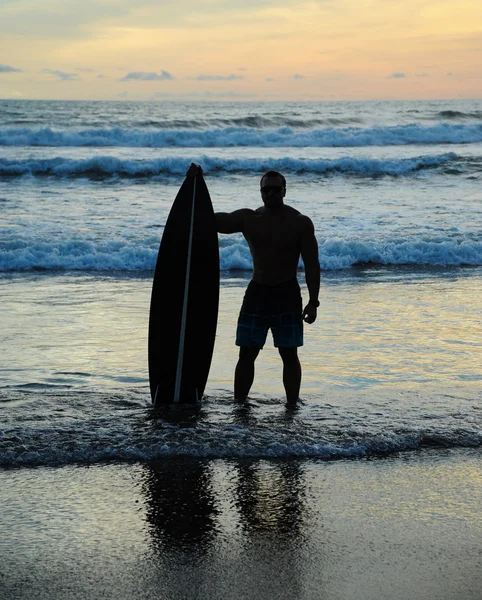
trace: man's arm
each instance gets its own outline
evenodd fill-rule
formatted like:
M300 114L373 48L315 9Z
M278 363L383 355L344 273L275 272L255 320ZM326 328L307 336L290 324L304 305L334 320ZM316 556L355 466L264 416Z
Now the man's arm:
M305 269L305 278L309 293L309 301L303 312L303 317L306 322L310 324L314 322L317 315L317 311L320 282L320 267L318 253L318 244L315 235L313 223L308 217L303 216L303 224L301 240L301 255Z
M244 226L245 218L250 214L254 212L250 209L240 209L230 213L220 212L216 212L215 214L217 233L229 234L244 231Z

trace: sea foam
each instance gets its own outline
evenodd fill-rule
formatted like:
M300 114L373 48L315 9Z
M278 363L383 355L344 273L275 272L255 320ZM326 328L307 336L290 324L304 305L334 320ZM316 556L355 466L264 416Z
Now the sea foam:
M49 127L39 128L8 128L0 129L0 146L14 146L121 147L150 147L154 148L175 147L211 148L218 147L338 147L385 146L415 144L419 145L442 144L465 144L482 142L482 123L452 123L442 122L427 126L416 124L389 126L355 127L323 127L311 129L300 129L287 126L269 129L254 127L220 127L202 130L186 129L145 129L99 128L72 130L57 130Z
M134 424L132 420L126 423L112 417L59 422L40 427L27 424L4 428L0 433L0 467L56 466L79 463L90 464L102 462L144 462L167 457L238 458L273 458L296 457L328 460L397 454L402 451L419 451L425 448L481 447L482 439L480 429L468 423L438 427L418 424L411 427L407 424L387 423L382 431L365 429L347 434L343 432L343 426L333 428L312 426L297 430L276 426L276 423L257 425L240 425L198 424L190 428L176 426L159 419L156 427L146 428L138 427L138 415Z
M124 240L113 240L99 241L74 237L58 241L19 237L0 243L0 271L19 271L37 269L44 270L145 271L154 269L160 241L155 237ZM428 238L367 240L330 237L318 239L321 270L338 270L366 264L399 265L467 266L482 266L482 242L460 236L455 239L448 237L433 239ZM222 271L251 270L253 265L249 249L245 241L230 237L222 237L220 241L220 266Z
M361 158L347 157L335 159L284 158L250 158L228 159L206 156L197 157L195 160L203 165L204 172L211 175L231 173L261 172L273 169L294 174L311 173L326 175L338 174L365 177L411 175L422 170L435 168L453 163L454 167L463 160L454 153L445 153L437 155L424 155L412 158L388 159ZM182 157L161 158L152 160L132 160L106 156L98 156L93 158L76 160L58 157L47 159L14 159L0 158L0 177L8 177L31 176L65 178L69 177L106 178L149 178L184 174L191 160Z

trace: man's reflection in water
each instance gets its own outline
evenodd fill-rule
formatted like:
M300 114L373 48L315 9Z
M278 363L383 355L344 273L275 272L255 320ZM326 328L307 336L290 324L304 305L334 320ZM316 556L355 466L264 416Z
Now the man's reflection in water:
M284 534L295 539L300 536L303 517L304 503L304 491L302 469L299 460L291 459L277 459L271 460L241 460L236 463L238 478L236 503L240 510L241 522L246 531L270 534ZM240 403L235 407L234 414L235 423L248 426L255 422L250 405L246 403ZM295 412L288 406L280 420L285 424L291 424Z
M252 577L246 577L246 585L254 599L256 592L260 597L279 598L298 598L302 596L303 582L303 574L306 558L304 553L305 539L303 528L304 514L304 497L302 468L298 460L274 460L239 461L236 467L238 475L236 494L236 503L244 536L244 557L242 562L252 566Z
M236 503L240 512L240 520L245 531L251 534L260 534L270 536L281 536L288 539L292 538L295 543L301 534L303 517L303 504L302 473L299 461L289 460L277 460L271 461L239 461L236 467L238 472L237 498Z
M254 567L250 577L246 577L246 586L252 590L253 598L257 592L260 597L296 598L300 596L302 574L304 562L305 535L303 525L305 518L306 506L302 463L298 460L286 458L273 460L248 459L235 461L236 468L235 504L239 512L239 520L244 540L244 562ZM237 424L248 427L258 425L252 405L248 402L239 403L234 409L234 419ZM284 412L280 413L278 419L284 426L290 427L296 417L297 410L288 405Z

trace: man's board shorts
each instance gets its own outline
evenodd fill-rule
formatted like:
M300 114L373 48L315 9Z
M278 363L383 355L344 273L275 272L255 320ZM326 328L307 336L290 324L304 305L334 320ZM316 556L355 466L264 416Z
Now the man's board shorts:
M275 348L299 347L303 345L302 299L298 280L294 279L290 281L275 285L266 285L251 280L245 294L238 321L236 340L236 345L242 347L252 347L263 348L269 328L271 329Z

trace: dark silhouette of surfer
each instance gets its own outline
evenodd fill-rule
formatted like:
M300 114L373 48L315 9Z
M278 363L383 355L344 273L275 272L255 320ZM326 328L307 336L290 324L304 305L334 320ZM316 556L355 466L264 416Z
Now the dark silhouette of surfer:
M316 320L319 303L320 270L317 241L311 219L285 203L286 181L283 175L272 170L263 175L260 183L263 206L255 210L243 208L230 213L215 212L217 232L227 234L242 232L250 248L254 266L252 279L248 286L238 320L236 343L240 348L239 357L235 372L234 394L236 400L246 400L254 380L255 361L265 342L268 330L272 331L274 342L283 361L283 381L288 403L295 403L299 397L302 372L297 350L303 343L303 321L311 325ZM297 271L300 256L304 262L306 283L309 291L309 301L303 309ZM202 174L202 167L192 163L187 172L188 177Z

